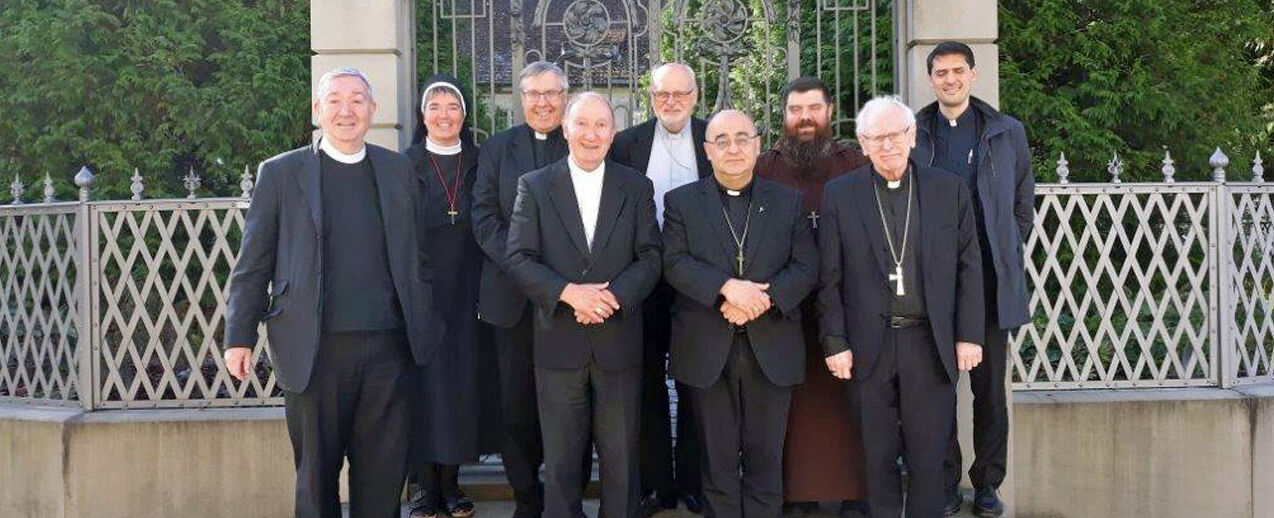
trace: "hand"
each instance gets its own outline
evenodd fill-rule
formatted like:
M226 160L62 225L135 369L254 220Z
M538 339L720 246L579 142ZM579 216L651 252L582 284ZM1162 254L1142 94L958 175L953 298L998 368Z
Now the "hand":
M982 347L977 344L966 342L956 342L956 357L958 370L962 372L966 372L970 371L979 365L982 360Z
M223 354L223 358L227 369L230 375L241 381L245 380L252 368L252 349L246 346L237 346L226 349Z
M728 302L724 302L720 309L724 318L732 324L739 326L746 324L750 320L746 312Z
M559 300L571 306L574 311L577 322L584 325L601 323L614 314L620 307L616 297L607 289L608 283L592 284L576 284L572 283L567 285L559 296Z
M831 374L835 377L841 379L849 379L852 377L853 359L853 353L849 349L825 358L825 362Z
M738 279L728 279L719 292L725 297L727 302L745 312L749 320L753 320L768 310L771 306L770 296L763 291L769 288L769 283L759 283Z

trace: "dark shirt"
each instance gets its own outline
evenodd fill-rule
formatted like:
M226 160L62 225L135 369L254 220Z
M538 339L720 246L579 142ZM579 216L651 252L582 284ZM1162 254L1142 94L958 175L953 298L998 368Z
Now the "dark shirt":
M534 143L533 150L535 165L537 169L545 167L559 160L567 155L568 150L560 127L547 134L547 138L542 140L535 137L533 132L532 138Z
M910 167L897 188L889 189L886 180L877 173L872 173L873 185L883 210L883 217L888 226L888 232L882 232L893 244L893 257L887 252L887 278L894 273L894 257L902 257L904 296L893 296L889 316L923 317L927 314L923 296L923 284L919 264L919 248L921 229L920 219L921 213L916 201L918 197L912 187L914 172ZM891 293L895 293L895 281L889 280L887 284ZM905 249L902 245L904 236L906 240ZM882 224L879 220L868 224ZM909 222L907 217L909 204L910 208Z
M961 177L969 188L975 212L979 241L983 250L990 250L977 184L980 152L980 139L984 126L981 115L970 105L956 120L956 126L952 127L949 120L939 111L934 119L932 131L934 138L934 166L953 173ZM992 255L988 253L983 256L984 267L993 268Z
M723 205L728 216L723 215L728 225L733 231L731 238L731 243L745 244L747 239L756 239L760 237L751 235L750 230L749 208L752 200L752 188L755 182L749 182L742 190L732 191L726 188L719 183L717 185ZM738 268L737 255L731 255L731 263L735 269L735 277L742 278L742 272ZM736 254L740 251L738 245L732 245L732 249ZM749 258L744 257L745 269Z
M403 325L402 313L389 269L385 229L383 224L374 174L369 159L356 164L343 164L321 152L320 168L323 215L323 332L367 331L401 329Z

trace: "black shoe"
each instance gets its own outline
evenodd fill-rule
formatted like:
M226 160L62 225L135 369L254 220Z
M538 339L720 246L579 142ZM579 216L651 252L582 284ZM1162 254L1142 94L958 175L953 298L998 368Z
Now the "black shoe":
M976 490L974 500L974 514L980 517L993 518L1001 516L1004 510L1003 505L998 496L995 488L991 487L983 487Z
M865 501L855 500L843 500L840 505L839 516L843 518L867 518L871 516L869 507Z
M661 503L659 498L653 494L649 494L642 498L639 504L637 516L641 518L648 518L666 509Z
M437 494L429 491L418 491L410 503L410 512L409 516L412 518L438 518L441 507L441 500Z
M686 494L683 499L686 509L693 514L703 514L705 507L705 501L702 494L690 493L692 494Z
M805 518L813 515L813 513L817 512L819 507L817 502L788 502L783 505L783 518Z
M963 496L958 487L946 490L947 501L943 509L944 513L944 516L953 516L959 514L961 511L964 503Z
M459 490L457 490L443 497L443 503L447 513L452 518L468 518L473 516L475 508L474 503L466 494Z

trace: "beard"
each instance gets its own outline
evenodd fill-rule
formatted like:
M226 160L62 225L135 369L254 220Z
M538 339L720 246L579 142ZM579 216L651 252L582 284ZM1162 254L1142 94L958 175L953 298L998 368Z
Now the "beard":
M798 174L804 176L816 173L809 168L817 159L828 154L834 143L831 132L830 125L820 125L812 121L807 121L790 129L785 128L784 136L777 144L776 148L781 152L798 167ZM811 125L816 128L815 137L808 141L802 141L797 134L797 130Z

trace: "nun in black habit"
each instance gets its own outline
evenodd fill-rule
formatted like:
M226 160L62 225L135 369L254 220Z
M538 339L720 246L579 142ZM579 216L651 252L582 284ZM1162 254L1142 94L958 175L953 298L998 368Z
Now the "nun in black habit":
M477 298L483 255L474 238L469 214L470 198L479 153L468 124L475 107L455 77L437 73L422 86L421 115L413 145L405 153L413 162L418 188L417 219L421 245L435 272L433 283L435 306L447 329L436 356L417 372L412 448L412 477L420 487L412 501L412 517L432 518L445 513L455 518L472 516L474 503L458 488L458 465L477 461L480 455L497 451L500 431L498 371L492 339L477 319Z

